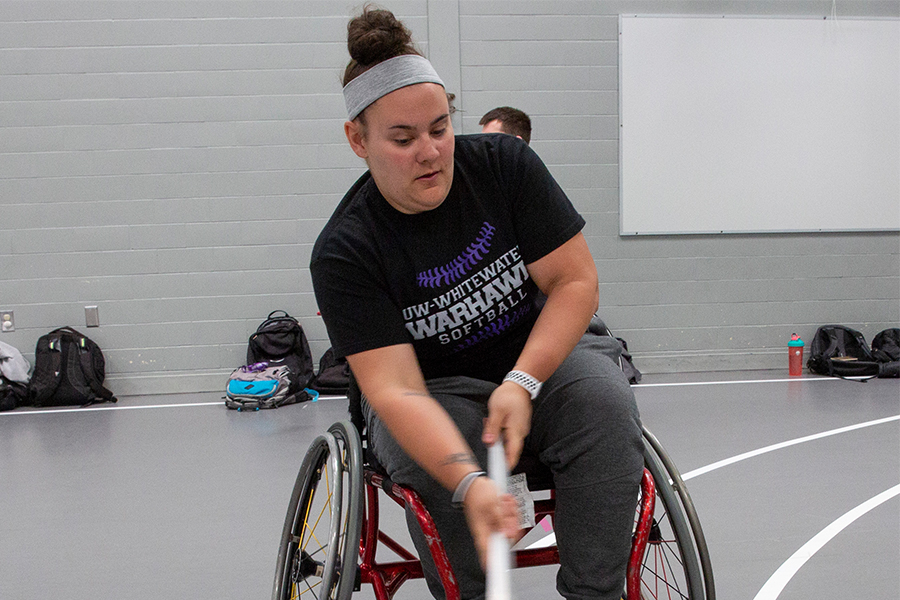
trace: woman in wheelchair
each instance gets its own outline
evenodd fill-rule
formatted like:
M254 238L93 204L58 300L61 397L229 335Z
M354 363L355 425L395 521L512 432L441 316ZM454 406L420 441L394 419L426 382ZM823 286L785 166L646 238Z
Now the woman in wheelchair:
M347 358L362 392L369 447L394 481L418 491L439 530L464 599L484 597L485 579L481 561L491 532L514 534L514 506L484 475L487 447L502 437L510 469L525 451L552 470L557 504L555 524L560 560L557 588L566 599L621 599L643 461L640 422L631 388L617 364L619 345L614 339L585 333L599 302L597 270L581 230L585 223L537 155L520 139L496 133L454 137L448 95L433 66L414 49L409 30L388 11L367 9L348 24L349 63L344 74L344 96L349 115L344 130L353 152L364 159L369 169L350 189L317 239L310 266L317 301L335 351ZM444 594L418 527L410 526L433 596ZM536 304L540 291L547 297L542 310Z

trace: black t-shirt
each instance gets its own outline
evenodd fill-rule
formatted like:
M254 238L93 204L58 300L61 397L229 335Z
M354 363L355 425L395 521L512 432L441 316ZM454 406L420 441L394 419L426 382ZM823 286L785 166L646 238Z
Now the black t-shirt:
M576 235L585 223L536 154L518 138L502 134L481 134L455 137L454 174L451 190L442 204L433 210L411 215L400 213L386 202L367 171L342 200L315 243L310 266L316 298L335 352L341 356L402 343L412 343L426 378L461 375L499 382L515 363L539 313L535 301L538 291L524 267L548 254Z

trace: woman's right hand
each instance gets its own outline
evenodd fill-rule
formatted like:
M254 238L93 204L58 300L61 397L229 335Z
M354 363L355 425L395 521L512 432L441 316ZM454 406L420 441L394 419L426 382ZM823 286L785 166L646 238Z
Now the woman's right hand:
M483 570L486 570L486 564L490 535L496 532L500 532L510 539L516 539L518 532L518 517L516 503L512 496L508 494L498 495L496 485L487 477L482 476L475 479L465 495L464 505L464 511L480 560Z

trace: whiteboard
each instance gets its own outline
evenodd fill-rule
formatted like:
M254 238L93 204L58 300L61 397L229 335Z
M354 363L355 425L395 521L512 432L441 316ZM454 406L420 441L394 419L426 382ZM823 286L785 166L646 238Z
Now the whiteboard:
M713 17L624 16L620 18L619 68L620 96L620 233L624 235L690 233L849 231L900 231L900 20Z

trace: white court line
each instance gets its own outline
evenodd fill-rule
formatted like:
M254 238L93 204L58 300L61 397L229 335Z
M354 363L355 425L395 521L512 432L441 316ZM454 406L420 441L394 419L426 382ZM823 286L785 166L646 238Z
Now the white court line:
M820 549L841 531L866 513L888 500L900 494L900 484L883 492L854 508L837 519L817 534L799 549L784 563L774 573L755 596L753 600L775 600L791 579L804 564Z
M86 412L130 410L189 407L206 406L218 405L216 406L224 406L224 401L219 401L215 402L179 403L168 404L148 405L126 406L103 406L79 408L69 408L40 410L22 411L18 412L14 411L7 411L0 414L0 416L29 415Z
M76 407L54 409L19 411L7 411L0 413L0 417L19 415L51 414L60 413L93 412L123 410L131 410L188 407L211 406L224 406L224 400L209 402L179 403L148 405L122 406L120 405L105 405L80 408ZM313 400L311 403L324 400L345 399L345 396L338 396L330 395L328 396L319 396L317 400Z
M803 437L775 444L728 458L694 470L682 475L682 480L687 480L731 464L738 462L763 454L794 445L858 429L881 424L887 422L900 420L900 415L893 416L848 426Z
M870 379L869 377L853 376L843 379L836 377L823 377L797 377L778 379L750 380L727 380L700 382L681 382L659 383L639 383L632 386L633 389L647 388L652 387L671 387L694 386L717 385L742 384L777 383L788 382L837 381L843 381L847 379L859 380Z
M88 411L148 409L183 407L191 407L223 404L223 402L201 402L199 403L181 403L135 406L111 406L80 408L72 408L41 410L19 411L7 411L0 413L0 417L9 415L50 414L65 412L70 413ZM842 381L838 377L817 377L799 378L795 377L788 379L748 380L735 380L700 382L658 383L636 384L635 388L697 386L714 385L772 383L806 381ZM343 398L343 396L320 396L318 400L325 400L337 398Z
M787 447L814 440L888 422L900 420L900 415L884 418L848 426L783 442L738 455L691 471L682 475L682 480L685 481L692 478L746 459ZM553 532L532 544L528 548L537 548L552 545L555 541L555 537Z

